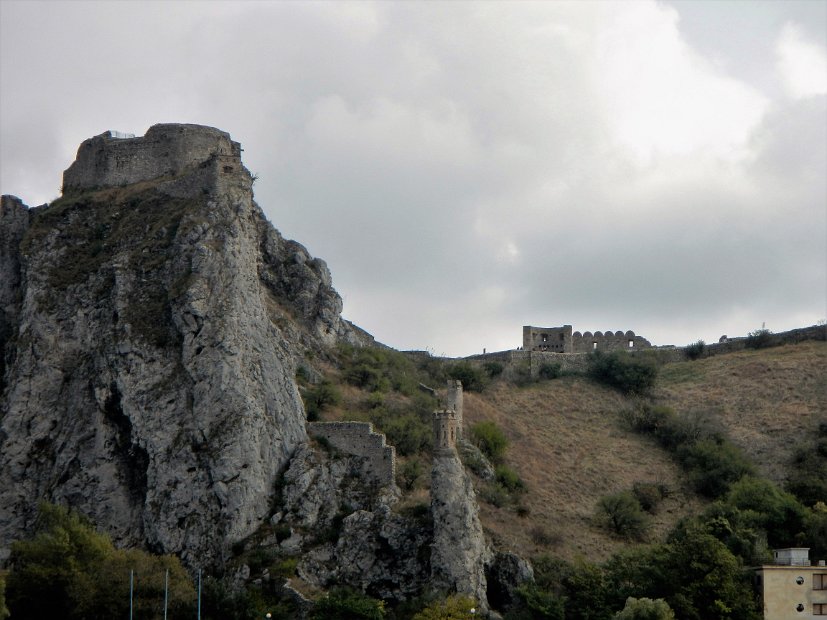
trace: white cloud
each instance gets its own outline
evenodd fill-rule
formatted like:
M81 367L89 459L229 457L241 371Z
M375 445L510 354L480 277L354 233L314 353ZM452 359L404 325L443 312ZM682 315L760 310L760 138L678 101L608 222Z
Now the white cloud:
M827 51L825 47L807 39L801 28L793 22L787 22L783 27L776 43L776 68L786 88L789 95L795 98L802 98L814 95L823 95L827 93Z

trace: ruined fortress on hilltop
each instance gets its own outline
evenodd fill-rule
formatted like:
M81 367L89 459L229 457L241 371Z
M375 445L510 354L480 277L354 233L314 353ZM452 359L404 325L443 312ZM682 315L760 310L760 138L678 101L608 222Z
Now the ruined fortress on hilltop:
M240 144L232 140L228 133L211 127L191 124L156 124L148 129L145 135L138 137L113 131L108 131L84 141L79 147L76 159L64 173L63 184L64 191L129 185L165 176L174 176L201 165L212 163L217 172L228 174L242 171Z

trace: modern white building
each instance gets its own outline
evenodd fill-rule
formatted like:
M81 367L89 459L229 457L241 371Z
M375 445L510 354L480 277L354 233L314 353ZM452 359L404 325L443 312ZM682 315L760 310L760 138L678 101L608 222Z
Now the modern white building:
M823 559L813 565L809 558L809 548L788 548L774 550L773 564L760 566L755 569L758 588L761 595L763 606L763 616L765 620L817 620L822 617L827 618L827 568Z

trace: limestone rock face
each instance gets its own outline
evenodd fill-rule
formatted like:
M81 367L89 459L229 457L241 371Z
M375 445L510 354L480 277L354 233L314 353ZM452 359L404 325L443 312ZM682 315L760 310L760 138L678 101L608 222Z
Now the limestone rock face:
M429 580L429 547L431 540L430 522L426 515L415 516L397 513L392 509L400 494L394 485L377 485L365 457L343 454L336 450L332 455L303 444L298 449L285 474L280 509L274 517L274 524L290 525L290 536L279 543L283 552L294 554L302 553L297 572L306 582L322 587L345 585L363 590L381 599L401 601L420 592Z
M87 514L120 544L142 544L156 551L179 553L193 567L220 563L233 542L248 536L269 516L275 477L306 437L302 404L295 383L295 363L310 348L353 336L349 324L340 319L341 300L332 287L328 268L297 243L282 239L252 200L252 178L239 159L240 148L223 132L205 127L166 125L150 129L145 137L120 141L105 133L84 143L64 179L65 195L53 204L31 211L15 198L4 196L0 213L0 350L3 360L0 405L0 559L31 524L40 499L68 504Z
M431 509L434 525L431 559L432 587L475 597L483 610L487 609L487 596L486 567L493 560L493 554L485 539L478 515L478 509L472 483L455 451L451 450L435 453L431 478Z

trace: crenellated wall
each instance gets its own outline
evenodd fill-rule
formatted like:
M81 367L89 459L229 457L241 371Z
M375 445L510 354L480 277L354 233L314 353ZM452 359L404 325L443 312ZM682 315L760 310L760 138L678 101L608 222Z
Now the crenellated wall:
M582 333L578 331L573 333L571 324L558 327L545 327L523 326L523 351L538 351L554 353L582 353L597 350L605 351L626 350L633 350L651 348L651 343L643 337L638 336L632 331L608 331L604 332L598 331L593 333L589 331Z
M374 432L372 423L350 422L313 422L307 424L307 433L314 437L321 437L328 441L330 445L345 453L357 456L366 457L369 471L381 486L394 483L395 477L395 447L386 445L386 439L384 434Z
M63 190L84 189L132 184L168 175L175 175L215 158L220 158L222 166L229 173L241 167L241 148L239 143L233 141L228 133L211 127L189 124L158 124L151 127L143 137L119 138L117 132L108 131L86 140L80 145L75 162L64 172Z
M652 347L651 342L629 330L625 332L619 331L613 332L609 331L603 332L599 331L592 333L587 331L582 334L574 331L571 338L572 348L570 352L577 353L589 352L594 350L605 351L628 350L638 350Z

